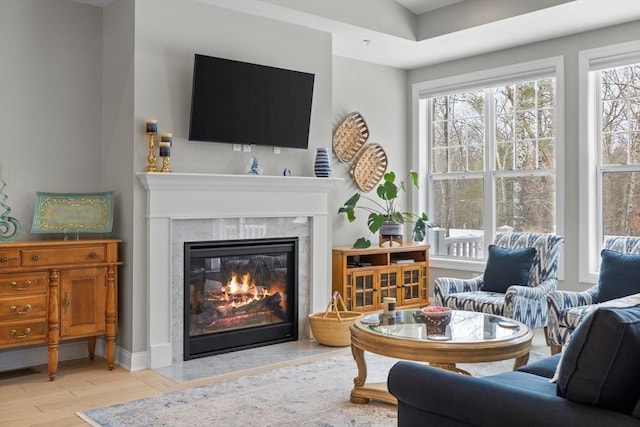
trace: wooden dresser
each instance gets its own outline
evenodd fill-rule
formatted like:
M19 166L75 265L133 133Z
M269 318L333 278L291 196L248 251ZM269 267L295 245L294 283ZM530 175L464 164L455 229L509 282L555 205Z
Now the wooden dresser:
M94 356L97 336L105 335L105 356L108 368L113 370L115 351L115 337L117 326L117 288L118 240L110 239L93 240L15 242L0 244L0 349L44 343L48 344L48 368L50 380L55 380L58 361L58 344L60 340L87 338L88 353L91 360Z

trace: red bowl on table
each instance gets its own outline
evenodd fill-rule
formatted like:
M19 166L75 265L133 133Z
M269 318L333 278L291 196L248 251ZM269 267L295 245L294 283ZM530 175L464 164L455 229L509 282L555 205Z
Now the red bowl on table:
M443 331L450 322L451 320L452 311L449 307L433 306L428 306L421 309L420 316L422 320L429 329L433 328L438 330Z

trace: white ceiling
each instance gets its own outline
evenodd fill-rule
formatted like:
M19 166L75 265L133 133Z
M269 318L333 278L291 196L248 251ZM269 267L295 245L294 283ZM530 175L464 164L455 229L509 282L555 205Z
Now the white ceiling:
M303 3L281 0L195 0L221 7L332 33L334 55L380 64L402 69L411 69L521 45L623 23L640 19L640 0L568 0L564 2L547 0L547 4L557 4L546 8L543 0L518 0L533 10L505 17L504 8L500 7L500 0L394 0L414 13L417 20L429 18L430 12L446 11L446 7L473 11L472 6L493 5L494 10L483 9L475 13L502 15L494 20L484 17L476 23L448 32L413 40L380 30L373 30L374 25L353 24L347 19L336 20L335 14L309 12L300 7ZM103 7L113 0L74 0ZM326 2L328 8L333 2ZM638 32L640 39L640 25Z
M420 15L427 12L454 4L464 0L394 0L398 3L406 8L416 15Z

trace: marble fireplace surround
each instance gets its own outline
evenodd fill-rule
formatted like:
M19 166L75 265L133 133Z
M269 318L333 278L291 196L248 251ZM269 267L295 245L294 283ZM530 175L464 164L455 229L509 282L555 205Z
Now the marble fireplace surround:
M330 262L331 244L328 214L328 193L341 178L170 173L139 173L138 177L147 192L147 266L146 271L148 295L148 367L152 369L169 366L182 359L183 241L219 240L250 237L243 232L244 226L249 230L259 229L264 237L299 237L299 300L298 309L300 337L309 337L307 315L312 312L324 311L331 292Z

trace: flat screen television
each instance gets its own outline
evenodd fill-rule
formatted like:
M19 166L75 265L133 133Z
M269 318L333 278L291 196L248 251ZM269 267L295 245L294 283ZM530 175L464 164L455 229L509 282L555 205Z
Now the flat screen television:
M189 133L189 140L197 141L263 145L304 149L308 148L308 142L315 74L308 73L196 54L194 63L192 97Z

